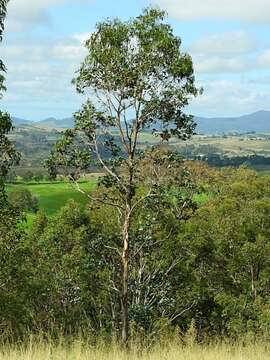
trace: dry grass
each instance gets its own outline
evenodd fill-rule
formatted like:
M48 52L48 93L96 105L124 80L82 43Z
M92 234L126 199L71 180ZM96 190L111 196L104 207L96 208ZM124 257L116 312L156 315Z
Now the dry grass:
M16 347L7 347L0 351L0 360L91 360L172 360L265 360L270 359L270 351L269 347L262 344L244 346L240 345L235 346L223 344L223 345L204 346L194 345L183 347L179 345L169 345L165 347L156 347L150 351L144 351L140 352L135 348L131 349L128 353L117 346L106 347L101 345L95 347L87 346L81 341L75 341L71 346L63 345L54 346L49 344L35 343L30 342L28 346Z

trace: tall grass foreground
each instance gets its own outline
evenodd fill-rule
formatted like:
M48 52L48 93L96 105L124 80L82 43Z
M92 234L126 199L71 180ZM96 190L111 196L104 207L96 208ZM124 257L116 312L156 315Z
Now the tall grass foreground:
M73 341L72 343L60 342L56 345L52 342L45 342L34 340L20 346L7 345L1 348L0 353L0 360L47 360L51 359L56 360L137 360L225 360L265 360L270 358L270 346L265 343L235 344L233 345L224 343L209 345L188 344L184 346L175 342L165 345L159 345L147 350L142 350L137 345L132 345L129 350L124 349L117 345L109 345L101 344L92 346L81 340Z

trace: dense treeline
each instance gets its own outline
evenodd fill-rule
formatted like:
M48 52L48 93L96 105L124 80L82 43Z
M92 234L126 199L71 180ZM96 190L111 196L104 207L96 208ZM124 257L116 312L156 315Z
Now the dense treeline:
M244 165L251 167L262 166L269 166L270 162L270 157L257 154L237 156L229 156L214 146L210 145L191 145L187 145L179 149L178 150L179 154L184 158L188 160L197 160L204 161L212 166L219 167L230 167L228 166L238 167Z
M238 156L230 157L213 153L205 156L201 156L200 159L206 161L209 165L216 166L224 167L225 166L233 166L237 167L242 165L246 165L251 167L259 165L265 166L269 166L270 162L270 157L260 155Z
M253 172L245 168L216 170L197 162L181 164L179 171L184 171L186 179L193 184L191 192L196 203L186 216L164 202L138 209L132 225L133 247L131 251L129 286L131 290L129 299L130 313L133 334L155 335L176 327L184 331L194 324L200 336L212 334L235 337L248 332L265 335L269 333L270 249L269 235L270 201L270 179L259 177ZM2 333L22 335L26 332L45 331L73 333L85 330L94 335L117 335L121 324L119 296L118 290L121 280L119 273L116 249L121 242L121 232L115 211L107 205L99 205L83 208L72 201L53 218L47 218L42 212L38 215L32 228L27 232L13 219L1 228L1 264L0 313ZM99 187L96 192L109 190ZM183 189L174 189L181 194ZM163 168L163 177L167 171Z

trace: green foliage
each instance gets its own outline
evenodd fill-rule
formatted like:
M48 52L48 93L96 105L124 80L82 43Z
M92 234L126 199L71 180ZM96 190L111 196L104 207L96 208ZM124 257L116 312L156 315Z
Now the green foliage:
M108 295L103 284L107 278L106 270L102 264L100 250L103 244L99 244L92 230L91 219L88 214L72 201L54 218L49 221L44 215L40 214L27 238L27 243L32 252L31 261L31 275L30 282L32 297L29 304L29 308L35 314L33 319L32 326L40 327L44 330L53 326L56 332L74 333L87 328L101 331L108 319L103 316L109 301Z
M158 122L167 129L162 132L163 138L167 138L172 134L184 138L188 137L192 134L194 127L191 117L183 114L182 107L186 105L191 95L196 96L199 90L194 85L193 67L191 58L186 54L180 52L181 39L174 36L170 25L163 23L166 13L155 9L146 9L140 16L127 22L122 22L118 19L97 24L97 30L86 43L89 53L81 67L79 75L74 81L79 92L83 92L87 89L93 89L114 94L123 98L126 109L134 108L134 100L138 101L141 107L139 111L141 120L139 126L145 128ZM78 122L78 126L90 131L91 127L102 126L114 126L117 119L103 110L96 111L94 104L88 104L87 114L91 116L84 117L82 113L78 114L82 121ZM85 121L92 122L86 125ZM129 128L133 125L128 123ZM167 128L169 124L174 125Z
M5 179L12 165L18 163L19 159L19 154L14 148L12 143L7 136L12 129L12 123L9 114L0 111L0 188L3 189Z
M192 61L189 55L180 52L181 40L174 35L172 29L168 24L164 23L165 13L151 8L145 10L141 15L124 23L117 19L103 22L98 24L95 32L86 43L88 54L81 66L78 76L73 82L79 92L91 92L92 96L75 116L75 130L68 130L62 140L57 145L47 163L50 172L55 175L62 166L74 180L93 163L102 167L106 171L115 173L120 164L134 167L134 157L137 150L138 134L148 127L160 135L162 140L168 140L173 135L185 140L192 135L195 127L191 116L185 115L182 110L192 96L197 96L200 90L195 87ZM125 159L127 156L130 160L128 164ZM157 129L153 130L156 123ZM116 177L120 179L120 173Z
M196 321L200 326L204 323L213 331L237 336L250 331L255 332L267 331L265 311L268 305L269 277L269 252L270 248L269 237L269 217L270 213L269 190L269 178L259 178L252 172L244 169L240 169L233 172L232 177L219 187L219 195L215 196L199 209L195 217L188 222L185 228L185 234L180 238L183 243L188 243L193 257L190 267L190 273L193 278L192 284L200 285L196 290L203 293L197 295L200 300L198 304ZM201 316L205 311L210 312L207 319Z
M1 336L3 340L7 337L19 335L22 329L26 329L27 325L25 317L25 310L27 307L27 300L28 296L27 289L27 272L25 269L25 262L27 253L23 245L22 240L24 233L21 227L18 227L21 217L20 212L7 202L5 192L0 195L0 283L0 320Z

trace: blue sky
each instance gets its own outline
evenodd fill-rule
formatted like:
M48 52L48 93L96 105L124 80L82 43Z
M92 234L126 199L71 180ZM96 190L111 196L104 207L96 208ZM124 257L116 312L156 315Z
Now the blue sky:
M168 11L168 21L173 27L175 34L182 38L183 50L190 53L193 58L197 84L204 87L204 94L191 103L187 110L195 115L208 116L228 116L239 115L264 109L270 111L270 0L151 0L112 1L108 0L10 0L4 40L0 48L0 57L4 59L8 68L7 79L8 90L1 102L1 107L7 110L14 116L35 120L51 117L61 118L71 116L80 106L84 99L76 93L70 82L86 53L82 42L95 30L95 23L109 17L119 17L124 20L139 14L144 7L151 5L160 7Z

